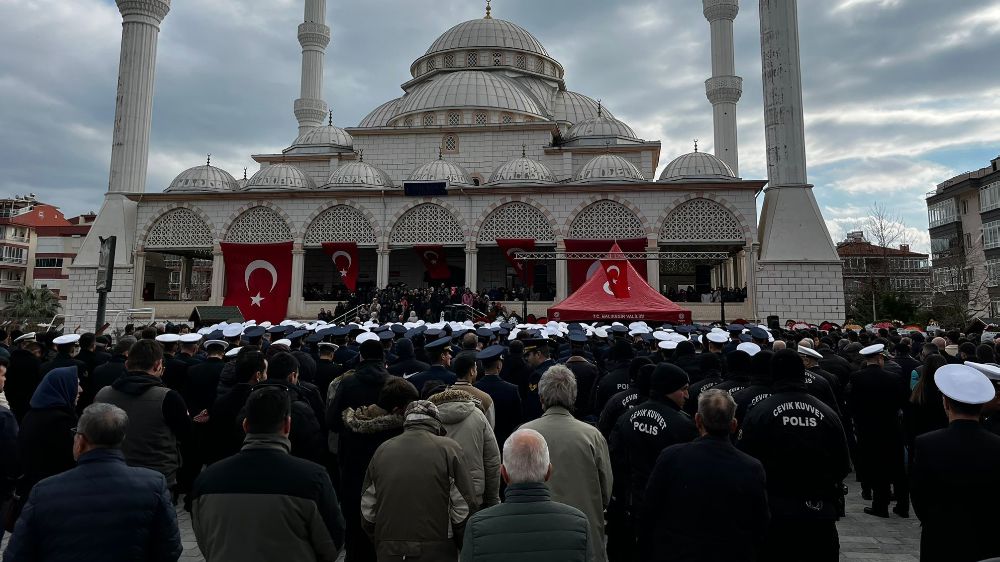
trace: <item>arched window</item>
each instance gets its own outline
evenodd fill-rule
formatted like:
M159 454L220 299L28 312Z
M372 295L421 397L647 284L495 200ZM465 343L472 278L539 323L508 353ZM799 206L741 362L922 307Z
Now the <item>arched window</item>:
M403 214L393 227L390 239L390 245L405 246L424 243L449 244L464 244L464 235L460 224L452 213L443 207L432 203L425 203L416 206Z
M733 241L744 242L746 237L739 222L731 212L719 203L705 198L695 198L680 205L669 214L660 230L660 240L665 241Z
M319 245L324 242L353 241L363 245L377 245L373 226L360 210L347 205L336 205L321 213L309 226L306 232L304 241L305 245Z
M552 227L542 212L533 206L522 202L511 202L497 208L487 217L480 228L477 240L481 243L492 243L498 238L532 238L539 242L551 242L555 239Z
M423 116L423 122L424 126L431 126L435 125L436 119L434 113L428 113Z
M412 117L406 117L404 120L403 124L405 127L409 127L413 126L413 121Z
M444 68L455 68L455 59L453 53L448 53L444 55Z
M461 113L455 112L450 112L448 115L448 122L449 126L456 126L461 125Z
M646 232L638 217L630 210L622 204L609 200L602 200L594 203L579 213L572 223L567 237L573 239L587 239L606 240L640 238L646 236Z
M526 59L524 54L517 54L515 57L515 64L516 68L521 69L526 69Z
M426 71L429 72L433 70L435 70L436 66L435 58L431 58L427 59L426 64Z
M225 241L243 243L260 243L279 242L292 240L291 228L276 211L268 207L258 206L247 210L234 220L226 235Z
M488 114L484 112L480 112L475 115L475 125L487 125L489 121Z
M459 144L457 135L451 134L446 134L442 139L442 144L441 148L443 153L458 153L459 149Z
M469 52L467 56L467 67L474 67L478 66L478 52Z
M213 244L213 238L211 228L192 210L185 208L179 208L166 212L154 223L146 237L144 247L148 249L167 248L211 248Z
M503 65L503 53L500 51L494 51L492 54L493 66L499 66Z
M513 117L512 115L508 113L504 113L501 118L501 122L504 124L511 124L513 121Z

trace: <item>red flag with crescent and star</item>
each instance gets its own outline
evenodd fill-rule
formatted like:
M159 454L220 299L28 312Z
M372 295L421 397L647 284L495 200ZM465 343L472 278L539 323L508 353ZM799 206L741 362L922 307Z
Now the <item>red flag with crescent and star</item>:
M598 240L565 239L566 251L572 253L604 253L609 252L611 247L616 244L623 252L644 252L648 243L646 238L638 238L634 239ZM567 263L569 286L570 292L577 291L588 279L601 274L601 265L599 259L570 259ZM642 278L647 276L647 261L643 259L628 260Z
M514 269L517 274L526 282L532 282L534 275L534 262L529 260L523 261L516 259L515 255L519 252L529 252L535 249L535 239L496 239L497 245L504 254L506 259Z
M292 242L268 244L245 244L224 242L220 244L225 264L226 294L223 304L227 306L237 306L246 320L279 322L285 319L291 290L292 264Z
M627 261L616 243L612 248L608 258L600 261L602 267L608 280L603 287L605 292L611 294L616 298L630 298L630 289L628 285L628 272Z
M356 242L325 242L321 245L325 253L330 256L336 273L349 291L355 292L359 273L358 248Z
M446 260L445 250L443 246L439 245L416 245L414 249L422 261L430 279L437 280L448 280L451 276L451 272Z

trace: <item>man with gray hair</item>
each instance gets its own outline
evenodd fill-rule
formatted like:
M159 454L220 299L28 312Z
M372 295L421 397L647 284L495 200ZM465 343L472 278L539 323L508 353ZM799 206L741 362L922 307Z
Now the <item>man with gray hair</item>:
M73 454L78 463L75 468L43 480L34 486L19 518L4 558L4 562L16 562L34 560L65 561L149 560L177 561L182 550L175 512L164 476L154 470L128 466L120 448L125 437L129 420L123 409L107 403L95 403L84 409L74 433Z
M712 389L700 394L695 422L701 436L693 442L668 446L660 455L649 479L643 510L637 518L641 560L709 560L748 561L757 560L769 522L769 512L763 466L759 461L735 448L730 439L736 428L736 403L726 390Z
M560 364L547 369L539 380L538 395L544 413L541 417L522 425L522 429L531 429L540 433L548 444L553 469L549 484L553 501L567 504L581 510L587 517L590 529L589 558L590 562L602 562L608 559L604 546L605 540L604 511L610 500L613 480L607 443L598 429L574 418L572 412L577 393L576 381L572 371Z
M588 558L589 523L585 514L578 509L552 500L550 491L546 484L552 473L547 443L541 434L531 429L520 429L512 434L504 444L501 476L507 484L505 503L477 512L466 526L461 561L469 561L487 559L514 559L530 562L546 562L551 560L587 562Z

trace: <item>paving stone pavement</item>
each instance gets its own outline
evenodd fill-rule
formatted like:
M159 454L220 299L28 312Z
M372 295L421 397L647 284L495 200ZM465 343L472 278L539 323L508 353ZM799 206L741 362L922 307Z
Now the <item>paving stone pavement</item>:
M851 481L847 505L847 516L838 523L841 546L841 561L882 561L915 562L919 561L919 522L911 515L911 519L902 519L894 514L887 520L863 514L863 507L869 504L860 498L860 485ZM184 551L180 560L184 562L200 562L204 560L197 546L191 524L191 515L178 508L178 521ZM6 549L7 536L2 545L2 549Z

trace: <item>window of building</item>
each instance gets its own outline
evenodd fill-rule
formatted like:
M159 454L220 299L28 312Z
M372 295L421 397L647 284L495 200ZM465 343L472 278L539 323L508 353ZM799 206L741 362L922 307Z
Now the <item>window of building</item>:
M472 173L474 174L471 174L472 181L474 186L479 186L486 182L485 181L485 180L481 174L477 173Z
M457 126L461 124L461 114L457 112L452 112L448 114L448 122L449 126Z
M954 199L948 199L928 206L928 213L929 225L931 228L953 222L958 219L957 206Z
M478 66L478 52L469 52L467 56L467 67L473 67Z
M965 199L961 201L962 205L962 214L964 215L968 213L968 201L969 200Z
M488 114L484 112L475 114L475 125L484 125L488 124L489 120L488 118Z
M458 153L459 145L457 136L453 134L448 134L443 137L442 142L442 151L446 153Z
M403 125L407 127L412 127L413 123L412 117L408 117L404 119Z
M889 285L895 290L911 292L921 291L925 291L929 290L929 279L919 277L913 278L892 278Z
M36 258L35 267L38 268L59 268L63 267L63 258Z
M983 224L983 245L984 249L990 249L1000 247L1000 220L988 222ZM967 246L971 246L971 242L967 242Z
M928 260L923 258L893 258L890 263L892 268L896 270L909 271L926 269L929 265Z
M999 208L1000 208L1000 182L994 182L981 188L979 193L980 203L980 212L985 212Z
M535 62L535 68L536 72L540 73L544 73L545 65L545 61L541 58L537 58Z
M448 53L444 55L444 68L455 68L455 60L454 53Z
M986 262L987 285L991 287L995 287L1000 286L1000 259L991 259Z
M965 233L964 238L965 236L965 244L967 249L972 247L972 238L971 233Z
M515 57L515 64L516 68L522 69L526 69L526 59L524 54L516 54Z
M501 122L504 124L510 124L513 122L513 118L512 114L504 113L501 118Z
M436 120L434 113L428 113L423 116L423 122L424 126L433 126Z
M499 66L503 65L503 53L500 51L494 51L492 54L493 66Z
M26 255L27 257L27 250L23 248L17 248L8 246L4 246L0 255L0 262L19 264L26 264L27 262Z
M429 72L433 70L435 70L436 66L435 58L429 58L426 62L426 71Z

